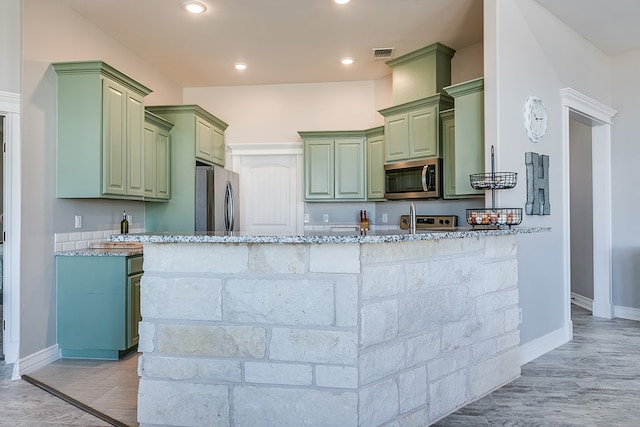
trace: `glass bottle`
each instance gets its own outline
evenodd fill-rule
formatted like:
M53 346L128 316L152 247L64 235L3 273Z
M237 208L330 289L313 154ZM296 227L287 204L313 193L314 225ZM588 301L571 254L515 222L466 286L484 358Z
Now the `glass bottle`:
M126 215L126 211L123 211L123 217L120 223L120 233L123 234L128 234L129 230L129 224Z

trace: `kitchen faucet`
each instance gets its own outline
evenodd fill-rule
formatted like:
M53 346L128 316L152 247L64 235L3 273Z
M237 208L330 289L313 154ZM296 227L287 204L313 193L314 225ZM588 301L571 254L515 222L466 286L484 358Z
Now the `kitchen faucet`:
M414 202L410 202L410 234L415 234L416 232L416 217L415 206Z

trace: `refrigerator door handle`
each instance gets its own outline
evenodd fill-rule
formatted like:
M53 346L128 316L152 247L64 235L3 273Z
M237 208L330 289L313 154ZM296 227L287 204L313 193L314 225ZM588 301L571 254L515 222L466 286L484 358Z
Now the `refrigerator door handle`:
M231 183L227 181L225 192L224 215L225 227L226 231L233 231L235 219L234 216L235 203L233 191Z

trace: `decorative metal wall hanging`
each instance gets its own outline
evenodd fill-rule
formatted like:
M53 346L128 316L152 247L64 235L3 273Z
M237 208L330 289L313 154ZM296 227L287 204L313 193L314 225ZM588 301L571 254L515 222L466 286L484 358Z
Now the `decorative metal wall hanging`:
M531 152L526 152L525 155L527 186L527 199L525 209L526 214L531 215L550 215L549 185L549 156Z

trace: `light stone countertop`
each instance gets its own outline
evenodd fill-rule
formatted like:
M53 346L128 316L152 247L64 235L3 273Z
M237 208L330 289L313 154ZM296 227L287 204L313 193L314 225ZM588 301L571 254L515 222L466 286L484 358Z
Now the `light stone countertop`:
M293 243L312 244L368 243L382 243L408 241L450 239L538 233L551 231L551 228L539 227L515 227L503 229L484 229L461 228L451 231L419 231L415 234L410 234L408 230L368 231L366 235L360 235L357 231L341 232L310 232L304 235L262 235L235 233L230 235L223 232L199 233L150 233L119 235L113 235L109 237L109 241L114 242L170 243L252 243L275 244L289 244Z
M64 251L59 251L55 252L55 256L122 256L126 257L130 256L143 255L143 251L142 248L131 249L121 248L108 249L106 248L89 248L85 249L81 249Z

